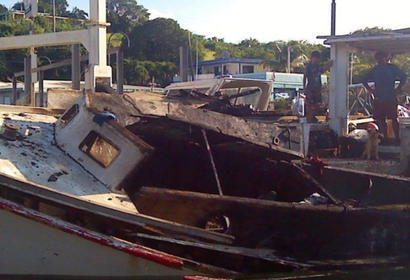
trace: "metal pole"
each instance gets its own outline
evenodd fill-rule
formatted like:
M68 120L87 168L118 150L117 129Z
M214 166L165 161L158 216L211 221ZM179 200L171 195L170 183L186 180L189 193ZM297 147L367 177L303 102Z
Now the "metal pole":
M123 51L122 47L120 47L117 53L116 58L117 59L116 66L117 85L117 92L118 94L122 94L123 93L124 75L124 70L123 55Z
M353 83L353 78L354 62L354 53L351 53L350 58L351 62L350 63L350 85L354 84Z
M53 0L53 32L56 32L56 11L55 0Z
M287 57L287 73L290 73L291 71L291 50L292 50L290 46L288 46L287 49L288 50Z
M218 192L220 196L223 196L223 193L217 170L214 159L212 153L210 145L208 140L206 131L203 129L201 129L202 134L204 139L207 151L210 158L212 168L215 178L217 184Z
M198 70L199 65L198 67L199 61L199 52L198 39L196 42L196 63L195 72L196 70L195 76L195 80L199 79L198 78L198 74L199 68Z
M40 70L39 75L39 107L46 107L44 103L44 85L44 72Z
M335 36L336 34L336 0L332 0L331 11L331 36Z

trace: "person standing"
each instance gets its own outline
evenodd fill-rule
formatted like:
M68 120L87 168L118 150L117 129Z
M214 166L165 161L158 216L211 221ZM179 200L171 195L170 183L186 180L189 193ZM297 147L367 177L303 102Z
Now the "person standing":
M397 108L398 104L396 98L396 94L400 93L407 80L407 75L395 65L389 62L389 57L387 53L380 51L375 53L375 58L377 65L370 70L363 78L362 82L365 88L370 92L374 94L373 112L373 116L380 129L380 131L386 139L387 133L387 126L386 119L392 120L393 129L395 134L396 144L400 144L399 132L399 128ZM369 86L369 82L374 82L374 87ZM400 81L399 85L396 88L396 80Z
M306 67L303 79L303 90L305 94L306 98L306 115L308 122L314 121L314 117L318 111L322 102L322 74L330 69L332 65L332 61L329 61L324 67L321 63L321 55L317 50L311 53L310 63Z

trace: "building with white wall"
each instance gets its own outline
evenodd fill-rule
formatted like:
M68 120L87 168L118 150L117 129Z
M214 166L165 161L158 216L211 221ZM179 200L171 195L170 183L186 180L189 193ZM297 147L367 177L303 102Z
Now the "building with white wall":
M198 62L198 70L199 74L213 74L217 76L220 75L228 75L247 74L252 73L265 72L269 70L263 63L262 59L236 58L222 58L213 60L204 61Z

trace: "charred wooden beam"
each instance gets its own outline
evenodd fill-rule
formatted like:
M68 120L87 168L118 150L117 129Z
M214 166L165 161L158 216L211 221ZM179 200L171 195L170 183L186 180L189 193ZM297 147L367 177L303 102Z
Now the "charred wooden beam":
M204 225L211 217L226 215L231 221L230 233L236 237L234 245L255 248L269 248L277 250L278 254L298 259L320 260L332 258L361 257L368 255L381 256L407 254L410 248L406 240L410 237L410 206L396 207L349 208L329 205L316 206L296 203L287 203L235 197L224 196L150 188L143 188L133 197L133 201L139 205L139 210L154 216L196 226Z

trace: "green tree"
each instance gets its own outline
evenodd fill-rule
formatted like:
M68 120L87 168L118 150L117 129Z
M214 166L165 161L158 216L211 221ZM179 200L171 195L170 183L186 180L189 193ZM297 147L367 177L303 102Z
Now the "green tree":
M7 6L6 8L4 5L0 4L0 14L3 14L8 12Z
M143 23L149 20L150 15L147 9L142 6L143 5L138 5L137 1L133 0L107 0L107 21L111 23L111 25L108 29L109 32L114 33L121 32L128 33L139 23Z
M67 1L68 0L55 0L55 7L56 15L61 16L67 16L69 15L69 11L67 9L69 5ZM38 2L39 13L40 12L52 14L53 12L53 0L42 0Z
M69 12L69 17L71 18L80 19L84 20L88 18L88 13L87 13L83 10L79 9L78 7L74 7L70 13Z
M176 21L172 19L158 18L136 26L130 34L131 43L131 47L127 54L133 57L141 60L162 61L170 61L177 64L179 60L179 47L188 45L188 32L182 29Z

